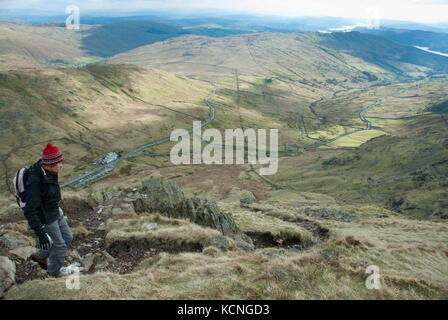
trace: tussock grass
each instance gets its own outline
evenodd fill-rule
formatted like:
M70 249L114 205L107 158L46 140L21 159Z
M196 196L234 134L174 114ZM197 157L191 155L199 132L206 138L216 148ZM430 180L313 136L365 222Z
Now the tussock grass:
M36 280L24 283L10 290L5 299L446 299L448 291L447 283L448 249L448 227L439 222L410 220L384 209L371 206L344 206L340 209L355 212L359 219L348 223L329 219L320 223L331 230L329 239L304 252L274 248L258 249L252 253L233 250L223 252L211 245L201 251L173 253L162 252L145 260L130 274L120 275L109 273L98 273L80 276L81 290L69 290L65 289L65 279ZM115 217L107 223L108 236L115 235L133 245L137 239L163 240L184 249L188 242L202 243L210 235L215 236L217 230L210 230L195 226L187 221L167 218L156 214L132 217L128 216ZM291 224L267 214L276 215L274 205L257 204L265 213L250 212L234 206L233 214L236 221L248 229L253 225L252 230L277 231L279 235L297 236L296 231L289 228ZM373 264L379 267L382 287L381 291L366 289L366 267ZM321 252L324 248L339 252L337 258L328 261ZM157 222L159 231L156 235L157 228L149 231L142 230L143 222ZM282 218L288 217L285 203L283 208L277 204ZM291 208L291 215L299 214Z
M370 290L365 287L366 276L361 270L356 271L345 267L338 261L328 262L315 252L281 257L270 259L256 252L242 255L236 252L229 252L218 257L195 253L184 253L176 254L162 253L146 260L132 274L122 275L103 273L81 276L80 281L80 290L66 290L64 279L39 280L28 282L10 290L7 295L6 299L170 299L423 299L429 297L439 298L435 289L424 290L425 284L420 281L388 279L383 280L386 285L381 291Z
M72 228L71 229L73 236L74 239L77 240L86 238L89 234L89 232L86 227L82 225L82 223Z
M124 247L139 246L150 248L159 248L163 250L178 252L181 251L200 251L216 237L220 232L210 228L204 228L184 220L178 219L170 219L157 214L155 215L145 215L132 218L128 218L129 216L122 218L108 220L106 230L107 232L105 240L107 249L117 250ZM145 223L158 223L155 228L149 230L145 227Z
M304 247L308 241L311 240L312 234L305 229L292 223L287 222L278 218L260 213L240 210L241 211L233 212L233 218L240 229L244 232L262 234L268 234L272 236L274 240L280 243L287 242L294 242L303 244Z

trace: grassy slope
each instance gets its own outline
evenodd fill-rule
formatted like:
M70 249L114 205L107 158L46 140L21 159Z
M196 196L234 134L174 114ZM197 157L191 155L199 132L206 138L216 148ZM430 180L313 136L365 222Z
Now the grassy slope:
M164 107L170 107L174 110L187 111L192 115L207 118L209 113L203 99L208 95L211 89L210 85L180 77L157 70L141 70L135 67L123 66L92 66L85 69L50 69L27 71L13 71L0 73L1 110L1 135L0 142L3 158L9 169L8 180L18 167L34 161L40 157L41 150L48 140L61 147L66 156L65 164L61 180L86 170L95 159L112 150L127 152L150 141L165 137L174 128L191 127L193 118L182 113L174 112ZM138 96L149 104L129 98L128 94ZM5 191L4 182L0 190ZM2 177L6 170L2 167Z
M435 222L413 221L374 207L359 206L342 208L353 212L359 217L350 223L328 220L321 222L332 231L329 240L304 252L275 248L265 248L249 253L233 249L224 252L211 246L200 252L183 252L175 254L163 252L142 262L140 266L130 274L123 275L101 272L80 276L80 290L67 290L65 284L66 278L29 281L10 290L5 299L250 299L447 299L446 279L447 253L447 227ZM201 242L214 232L182 221L164 218L155 220L162 224L156 231L138 231L143 220L154 221L154 218L141 216L133 219L126 218L121 225L118 218L108 223L109 232L115 236L120 231L123 237L127 228L134 242L146 235L148 241L178 242L177 248L188 247L190 243ZM290 204L291 198L287 201L258 205L261 210L257 215L266 217L258 222L258 228L270 229L273 215L277 214L280 219L286 215L301 217ZM382 290L370 290L366 288L365 268L372 264L379 266ZM338 252L338 257L328 260L323 252ZM233 211L243 211L237 203L233 203ZM246 210L245 215L255 214Z
M387 38L388 39L405 44L413 46L416 45L429 48L432 50L443 52L448 52L448 35L445 33L440 33L427 31L417 30L395 29L381 29L377 30L368 30L362 31Z
M446 58L432 55L417 49L396 43L383 38L354 32L355 33L336 33L332 34L310 33L282 34L266 33L231 36L223 38L213 38L190 35L171 39L163 42L141 47L108 59L112 63L134 63L140 65L162 67L166 69L191 75L224 74L232 73L236 68L241 74L275 76L292 81L302 81L320 87L331 84L343 87L355 87L356 82L383 80L405 79L411 76L423 76L427 73L437 71L446 72Z
M317 105L316 110L319 115L325 115L328 122L321 125L323 131L335 123L344 124L351 122L359 127L364 127L359 119L360 108L352 111L350 107L369 105L377 97L388 95L381 105L370 110L366 114L367 119L371 120L374 130L364 131L338 139L330 145L335 146L350 146L359 135L369 135L363 142L372 138L374 133L386 134L369 141L357 149L320 152L307 151L303 157L287 157L280 160L279 173L272 179L281 185L288 185L300 191L305 190L330 194L345 202L376 203L406 214L422 218L437 217L448 213L446 206L448 200L446 191L446 179L448 174L445 163L448 158L446 137L448 130L446 123L440 115L425 111L428 101L438 101L444 96L442 87L446 87L446 83L441 81L427 81L418 88L413 84L401 85L375 89L360 95L350 95L327 101ZM367 99L371 99L370 103L363 103Z
M144 45L178 36L186 33L181 29L162 24L139 21L129 21L104 25L81 25L80 30L67 30L64 26L50 25L28 26L4 24L0 24L0 70L21 67L58 66L78 67L99 61L103 58Z
M35 67L48 65L53 61L73 61L79 58L87 56L81 46L81 34L78 32L60 27L32 26L26 26L6 25L0 24L0 70L5 70L21 67ZM89 28L87 25L82 28Z
M130 50L137 47L179 36L187 32L179 28L159 23L140 21L128 21L123 22L94 26L84 33L83 31L82 46L90 55L105 57Z
M418 76L419 70L415 68L416 65L446 74L448 69L447 64L448 58L446 57L428 53L416 48L398 43L384 38L372 35L362 34L358 32L350 32L348 33L339 33L323 34L321 44L334 49L345 52L390 71L398 73L406 77L410 75L414 76Z

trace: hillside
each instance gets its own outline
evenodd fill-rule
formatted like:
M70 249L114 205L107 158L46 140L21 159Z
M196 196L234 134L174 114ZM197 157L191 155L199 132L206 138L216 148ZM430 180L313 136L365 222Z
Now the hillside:
M44 279L38 265L26 260L26 246L34 245L19 212L1 230L0 241L8 243L9 247L0 248L1 255L11 258L16 267L16 285L6 293L5 299L189 299L193 297L203 299L446 299L448 293L446 285L447 243L447 227L439 223L415 221L404 218L390 211L370 206L338 206L333 198L311 193L272 192L268 200L238 201L244 194L236 193L219 203L196 198L189 200L172 180L151 177L133 188L122 189L109 185L107 189L99 190L84 200L66 194L62 206L74 231L75 239L68 255L68 262L80 262L86 270L79 277L79 290L67 290L66 278ZM381 291L366 289L366 267L372 264L379 266ZM180 204L188 201L200 212L199 216Z
M19 67L59 66L79 67L99 61L103 58L141 46L188 33L182 29L159 23L140 21L127 21L104 25L90 25L82 24L79 31L67 30L64 23L47 23L35 25L16 25L5 21L0 26L0 70Z
M169 25L158 23L142 21L127 21L116 23L92 26L88 31L83 32L82 43L82 47L89 54L95 56L107 57L145 45L179 36L188 32L187 31Z
M230 74L236 69L242 75L262 75L276 77L286 77L292 82L302 81L303 84L321 87L335 83L340 86L355 87L357 82L383 82L401 80L447 71L448 59L424 52L415 48L398 44L383 38L355 32L348 33L299 33L293 34L263 33L214 38L189 35L138 48L108 59L109 63L127 63L160 68L193 76L200 74Z
M447 53L448 51L448 34L428 31L418 30L396 29L382 28L378 30L359 30L362 32L368 33L379 36L404 44L412 46L428 47L430 49L434 51L444 52Z
M419 66L437 73L448 73L448 57L431 54L410 46L400 44L382 37L372 35L362 34L358 32L346 32L344 33L337 33L325 34L324 39L321 44L339 51L345 52L390 71L405 76L413 75L417 71L424 71L417 68Z
M149 140L163 137L174 128L181 127L190 128L195 117L208 117L209 111L203 100L209 93L211 86L207 83L187 79L158 70L143 70L136 67L122 66L91 66L83 69L53 69L19 70L0 73L0 115L2 133L0 137L1 153L3 164L1 172L3 182L0 188L3 192L7 190L4 181L8 181L15 170L26 163L30 164L40 157L43 141L52 141L66 151L66 160L62 180L81 172L108 151L127 152Z
M45 27L0 24L0 70L7 70L12 68L31 67L47 66L53 62L62 61L76 61L81 58L87 56L82 49L80 42L81 38L80 34L64 28L51 26ZM95 58L90 58L89 61L95 61Z

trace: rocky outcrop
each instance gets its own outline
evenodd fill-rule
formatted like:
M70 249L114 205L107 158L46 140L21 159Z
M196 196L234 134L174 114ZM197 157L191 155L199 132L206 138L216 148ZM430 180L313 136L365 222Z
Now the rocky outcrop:
M1 236L0 237L0 246L2 246L9 250L13 250L22 247L29 246L30 242L26 240L11 233L6 233Z
M323 220L329 219L347 222L349 222L353 221L356 217L355 213L350 213L339 210L332 208L308 208L310 207L306 208L305 209L304 213L308 216L310 216L317 219L325 219Z
M36 252L36 248L31 246L23 246L25 247L20 247L9 251L13 256L25 261L35 252Z
M111 264L117 263L116 262L116 260L106 251L101 251L103 252L90 253L85 256L82 263L84 268L85 273L86 272L101 271L107 270L107 267Z
M196 224L216 229L226 236L229 236L237 240L237 245L246 250L250 250L254 249L251 239L242 232L238 227L230 214L220 211L216 202L200 198L187 198L182 191L177 185L175 181L162 178L151 178L142 182L142 188L141 192L144 196L133 201L135 212L148 212L153 213L157 212L168 217L184 219Z
M16 268L14 262L9 259L8 257L4 256L0 256L0 298L3 297L6 292L15 282L15 276Z

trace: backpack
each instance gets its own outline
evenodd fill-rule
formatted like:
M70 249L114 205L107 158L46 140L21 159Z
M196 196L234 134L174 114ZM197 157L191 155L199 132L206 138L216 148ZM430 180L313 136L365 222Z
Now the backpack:
M27 180L30 175L30 168L27 166L21 168L17 171L13 180L13 184L16 198L18 204L20 208L24 210L26 205L26 191L25 189Z

